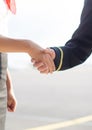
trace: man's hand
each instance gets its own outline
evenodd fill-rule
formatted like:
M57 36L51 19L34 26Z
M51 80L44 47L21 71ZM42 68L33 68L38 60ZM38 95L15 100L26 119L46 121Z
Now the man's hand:
M48 49L44 49L43 52L44 53L46 57L44 58L45 62L47 62L47 60L46 60L45 60L47 56L47 59L50 58L50 60L51 62L50 61L49 64L46 66L43 61L37 61L33 58L32 57L33 66L37 68L40 72L41 73L49 73L49 70L48 65L50 65L51 67L51 64L52 61L52 66L53 66L54 61L53 63L52 60L56 59L55 58L55 53L53 49L47 48ZM52 72L55 71L55 66L54 64L54 68Z

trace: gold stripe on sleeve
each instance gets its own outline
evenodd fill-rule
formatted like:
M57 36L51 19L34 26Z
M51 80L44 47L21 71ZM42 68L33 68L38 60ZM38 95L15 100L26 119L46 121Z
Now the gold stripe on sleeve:
M60 70L62 66L63 56L63 51L59 46L58 50L59 49L61 54L59 55L61 55L60 58L60 63L56 71L59 71Z

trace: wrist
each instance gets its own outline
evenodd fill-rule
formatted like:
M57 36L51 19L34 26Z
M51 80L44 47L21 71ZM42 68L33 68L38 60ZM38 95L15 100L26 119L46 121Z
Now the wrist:
M23 45L22 44L23 49L23 52L28 53L28 55L31 49L30 40L21 40L21 41Z
M44 49L37 44L32 41L29 40L28 43L28 47L27 52L32 58L36 57L35 58L39 55L42 54Z
M52 47L50 48L54 51L55 55L54 61L55 65L57 71L61 70L63 57L63 52L61 48L59 47Z

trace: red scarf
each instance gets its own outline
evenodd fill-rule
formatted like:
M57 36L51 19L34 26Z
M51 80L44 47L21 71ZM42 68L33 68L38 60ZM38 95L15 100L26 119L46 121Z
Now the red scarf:
M16 14L16 5L15 0L5 0L5 4L6 3L9 10L14 14Z

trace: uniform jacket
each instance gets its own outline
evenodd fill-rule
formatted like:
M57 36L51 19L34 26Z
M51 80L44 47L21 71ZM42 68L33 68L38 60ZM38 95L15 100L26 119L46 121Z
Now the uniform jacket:
M50 47L55 50L56 56L54 62L57 70L63 70L71 68L84 62L90 55L92 51L92 0L85 0L84 5L81 16L80 23L78 27L74 33L73 34L71 38L65 45L66 46L56 47Z

